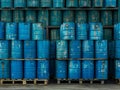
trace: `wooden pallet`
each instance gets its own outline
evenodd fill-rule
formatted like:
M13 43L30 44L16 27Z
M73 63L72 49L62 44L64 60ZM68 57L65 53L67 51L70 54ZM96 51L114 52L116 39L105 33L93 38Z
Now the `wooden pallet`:
M68 83L68 79L57 79L57 84Z
M35 81L37 85L47 85L48 84L48 80L46 79L36 79L36 81Z
M68 79L68 83L71 84L81 84L81 80L79 79Z
M32 80L34 79L24 79L23 81L23 85L34 84L36 84L36 79Z
M119 85L120 83L120 79L116 79L116 81Z
M81 79L80 82L80 84L87 83L91 84L96 83L104 84L105 82L105 80L97 80L99 79L87 80Z

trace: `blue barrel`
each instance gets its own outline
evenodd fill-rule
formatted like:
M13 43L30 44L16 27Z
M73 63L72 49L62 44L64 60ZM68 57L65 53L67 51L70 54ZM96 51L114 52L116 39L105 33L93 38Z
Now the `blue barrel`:
M38 4L40 4L39 0L27 0L27 7L39 7L40 5Z
M5 23L4 22L0 22L0 39L5 39Z
M56 78L59 79L66 79L67 77L67 61L63 60L56 60Z
M26 16L25 19L26 17L26 22L28 22L33 23L37 21L36 15L37 17L36 11L31 10L27 10L26 12Z
M53 26L60 26L62 23L62 11L53 10L55 11L51 11L50 14L50 25Z
M21 60L12 60L11 63L11 79L23 79L23 61Z
M6 40L0 40L0 59L4 59L9 58L10 55L9 54L10 46L10 42Z
M56 43L56 56L58 59L63 58L67 58L68 56L68 42L63 40L57 40Z
M69 47L69 57L72 58L76 58L74 59L78 58L81 58L81 41L75 40L71 41L70 40Z
M60 38L60 30L58 29L51 29L50 34L50 39L53 40L59 40Z
M11 41L11 58L13 58L18 59L16 58L21 59L23 58L23 52L22 54L23 50L23 46L21 45L23 45L22 41L14 40L15 41Z
M115 43L115 58L120 58L120 40L116 40Z
M41 41L37 41L37 58L46 59L44 58L48 59L49 58L49 54L50 42L48 40L45 40Z
M40 7L52 7L52 0L40 0L40 4L41 2Z
M49 63L50 67L49 65L50 78L55 78L55 68L56 70L55 63L55 59L51 59L50 61L49 59Z
M114 24L117 24L118 22L118 11L114 11L113 14L113 18L114 20L113 19Z
M117 0L104 0L105 7L116 7L117 5Z
M87 40L88 38L88 25L86 24L81 24L77 23L76 26L76 39L79 40Z
M16 40L18 35L17 34L17 23L6 23L6 40Z
M56 41L55 40L51 40L50 43L50 57L51 59L55 59L56 57Z
M49 79L49 73L50 75L49 70L49 61L47 60L39 60L37 63L37 78L40 79Z
M12 22L12 11L10 10L2 10L1 13L1 21L4 22Z
M63 8L65 5L65 0L53 0L53 7L56 8Z
M24 11L20 10L17 10L13 11L13 22L24 22Z
M8 60L0 60L0 79L10 79L10 61Z
M104 30L103 35L103 39L106 40L112 40L113 38L113 30L111 29L104 29L103 32Z
M108 54L109 58L113 59L115 56L115 42L114 41L110 41L108 47L108 52L109 56Z
M63 11L63 22L74 22L74 11L66 10L67 11Z
M28 23L19 23L18 28L19 40L30 40L31 37L30 36L31 32L30 34L31 31L30 29L31 29L30 25L32 24Z
M91 7L91 0L79 0L79 7Z
M75 40L75 23L71 22L66 22L68 23L63 23L60 28L60 39L63 40Z
M66 7L78 7L78 0L66 0Z
M104 1L105 0L92 0L92 6L95 7L103 7Z
M37 44L36 46L36 41L24 41L24 58L36 58L36 48Z
M114 26L114 40L120 40L120 23L116 24Z
M103 27L101 23L90 23L89 26L89 39L92 40L102 40L103 38Z
M1 8L12 8L13 6L13 0L1 0Z
M120 60L115 60L115 79L120 79Z
M14 7L16 8L19 7L17 8L22 7L26 7L26 0L14 0Z

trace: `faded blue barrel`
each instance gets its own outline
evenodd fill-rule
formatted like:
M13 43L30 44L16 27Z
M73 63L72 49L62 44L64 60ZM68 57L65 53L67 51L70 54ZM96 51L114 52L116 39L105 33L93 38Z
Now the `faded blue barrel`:
M17 23L6 23L6 40L16 40L18 38L17 35L18 37L17 32Z
M36 46L36 41L24 41L24 58L36 58L36 48L37 44Z
M72 40L74 41L70 41L69 44L69 57L72 58L76 58L74 59L78 58L81 58L81 41L77 40Z
M74 22L74 11L66 10L67 11L63 11L63 22Z
M79 24L87 23L87 12L85 11L75 11L75 23L81 23Z
M0 40L0 59L4 59L9 58L10 54L9 55L10 51L9 53L10 47L10 42L6 40Z
M120 60L115 60L115 79L120 79Z
M0 22L0 39L5 39L5 23L4 22Z
M68 23L63 23L60 28L60 39L63 40L75 40L75 23L71 22L66 22Z
M89 23L94 22L98 22L96 23L100 22L100 15L99 11L92 10L94 11L89 11L88 14L88 22L91 22Z
M11 79L23 79L23 61L21 60L12 60L11 63Z
M37 17L36 12L36 11L31 10L27 10L26 12L26 16L25 19L26 17L26 22L28 22L33 23L37 21L36 15Z
M13 6L13 0L1 0L1 8L12 8Z
M63 8L65 5L65 0L53 0L53 7L56 8Z
M66 79L67 77L67 61L63 60L56 60L56 78L59 79Z
M112 34L113 35L112 29L104 29L103 35L103 39L106 40L112 40L113 38Z
M10 79L10 61L8 60L0 60L0 79Z
M113 24L112 11L102 11L101 14L101 21L104 26L111 25Z
M68 66L68 78L71 79L80 79L81 77L81 61L79 60L70 60Z
M52 29L50 32L50 39L53 40L59 40L60 38L60 30L58 29Z
M115 56L115 42L114 41L110 41L108 47L109 50L108 51L109 56L108 54L109 58L113 59Z
M24 22L24 11L20 10L17 10L13 11L13 22Z
M40 0L40 7L52 7L52 0Z
M77 23L76 26L76 39L79 40L87 40L88 38L88 25L86 24L81 24Z
M17 7L19 8L20 7L26 7L26 0L14 0L14 7L18 8Z
M91 0L79 0L79 7L91 7Z
M22 41L14 40L15 41L11 41L11 58L13 58L18 59L16 58L21 59L23 58L23 52L22 54L23 50L22 52L23 48L23 45L22 47L23 43Z
M62 11L58 11L54 10L55 11L51 11L50 14L50 25L53 26L60 26L62 23Z
M37 78L40 79L49 79L49 73L50 75L49 70L49 60L39 60L37 63Z
M30 40L31 37L30 36L31 32L30 34L31 30L31 26L30 28L31 24L29 23L19 23L18 28L19 41L20 40Z
M40 5L39 6L40 2L39 0L27 0L27 7L39 7Z
M120 40L116 40L115 43L115 58L120 58Z
M114 20L113 19L114 24L117 24L118 22L118 11L114 11L113 14L113 18Z
M56 41L55 40L51 40L50 43L50 58L54 59L55 57L56 59Z
M58 59L61 58L67 58L68 56L68 42L63 40L57 40L56 43L56 56Z
M104 0L105 7L116 7L117 5L117 0Z
M114 26L114 40L120 40L120 23L116 24Z
M92 6L95 7L103 7L104 1L105 0L92 0Z
M50 42L48 40L44 40L42 41L37 41L37 58L39 58L46 59L44 58L48 59L49 58L49 54Z
M36 73L37 67L36 69L37 64L36 66L36 61L34 60L25 60L24 63L24 79L35 79L36 77Z
M66 7L78 7L78 0L66 0Z
M89 26L89 39L92 40L102 40L103 38L103 27L101 23L90 23Z
M12 22L12 11L10 10L2 10L1 13L1 21L4 22Z

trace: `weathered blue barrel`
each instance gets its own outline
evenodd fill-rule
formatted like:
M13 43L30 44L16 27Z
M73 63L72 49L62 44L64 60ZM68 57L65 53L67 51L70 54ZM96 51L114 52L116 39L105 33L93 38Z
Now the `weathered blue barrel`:
M104 0L105 7L116 7L117 5L117 0Z
M48 59L49 58L49 54L50 42L48 40L44 40L42 41L37 41L37 58L39 58L46 59L44 58Z
M0 39L5 39L5 23L4 22L0 22Z
M20 10L17 10L13 11L13 22L24 22L24 11Z
M52 29L50 33L50 39L53 40L59 40L60 38L60 30L58 29Z
M114 41L110 41L109 43L108 50L109 48L108 52L109 56L108 54L109 58L113 59L115 56L115 42Z
M113 14L113 18L114 20L113 19L114 24L117 24L118 22L118 11L114 11Z
M51 40L50 43L50 58L54 59L55 57L56 59L56 41L55 40Z
M1 0L1 8L12 8L13 6L13 0Z
M66 7L78 7L78 0L66 0Z
M2 10L1 13L1 21L4 22L12 22L12 11L10 10Z
M26 0L14 0L14 7L18 8L17 7L19 8L20 7L26 7Z
M65 22L67 23L63 23L60 28L60 39L63 40L74 40L75 38L75 23L71 22Z
M87 12L85 11L75 11L75 23L81 23L79 24L87 23Z
M79 40L87 40L88 38L88 25L86 24L81 24L77 23L76 26L76 39Z
M24 58L36 58L36 48L37 44L36 46L36 41L24 41Z
M75 58L81 58L81 41L77 40L72 40L74 41L70 41L69 46L69 57L75 59L73 58L77 59Z
M60 26L62 23L62 11L53 10L55 11L51 11L50 14L50 25L53 26Z
M27 10L26 12L26 16L25 19L26 17L26 22L28 22L33 23L37 21L36 15L37 17L36 12L36 11L31 10Z
M106 40L112 40L113 38L112 34L113 35L112 29L104 29L103 35L103 39Z
M120 40L116 40L115 43L115 58L120 58Z
M37 63L37 78L40 79L49 79L49 73L50 75L49 70L49 60L39 60Z
M40 7L52 7L52 0L40 0Z
M14 40L15 41L11 41L11 58L13 58L18 59L16 58L21 59L23 58L23 52L22 54L23 50L22 52L23 48L23 45L22 47L23 43L22 41ZM29 53L29 52L28 51L28 53Z
M92 10L94 11L89 11L88 14L88 22L98 22L96 23L100 22L100 15L99 11L98 11Z
M103 38L103 27L101 23L90 23L89 26L89 39L92 40L102 40Z
M92 0L92 6L95 7L103 7L104 1L105 0Z
M10 61L8 60L0 60L0 79L9 79L10 77Z
M11 79L23 79L23 61L21 60L12 60L11 63Z
M36 61L34 60L25 60L24 63L24 79L35 79L36 77L36 73L37 67L36 69L37 64L36 66Z
M10 55L9 54L10 46L10 42L6 40L0 40L0 59L4 59L9 58Z
M120 79L120 60L115 60L115 77L116 79Z
M68 78L71 79L80 79L81 77L81 61L79 60L70 60L68 66Z
M79 0L79 7L91 7L91 0Z
M31 29L30 25L32 24L28 23L19 23L18 28L19 40L30 40L31 37L30 36Z
M120 40L120 23L116 24L114 26L114 40Z
M102 12L101 17L101 21L104 26L110 25L114 24L111 22L113 22L112 13L112 11L102 11L101 14Z
M67 77L67 61L63 60L56 60L56 78L59 79L66 79Z
M17 23L6 23L6 40L16 40L18 35L17 34Z
M39 0L27 0L27 7L39 7L40 5L39 6L40 2Z
M56 8L63 8L65 5L65 0L53 0L53 7Z
M67 11L63 11L63 22L74 22L74 11L73 11L65 10Z

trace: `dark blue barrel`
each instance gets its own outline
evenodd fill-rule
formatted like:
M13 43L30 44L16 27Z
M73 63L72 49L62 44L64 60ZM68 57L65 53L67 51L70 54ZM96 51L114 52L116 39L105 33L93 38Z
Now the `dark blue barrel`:
M113 14L113 18L114 16L113 20L114 24L117 24L118 22L118 11L114 11Z
M36 15L37 17L36 12L37 11L31 10L27 10L26 12L26 16L25 19L26 17L26 22L28 22L32 23L37 21Z
M19 7L17 8L22 7L26 7L26 0L14 0L14 7L16 8Z
M76 26L76 39L79 40L87 40L88 38L88 25L86 24L81 24L77 23Z
M120 79L120 60L115 60L115 79Z
M36 46L36 41L24 41L24 58L36 58L36 48L37 44Z
M114 41L110 41L108 47L108 52L109 56L108 54L109 58L113 59L115 56L115 42Z
M13 0L1 0L1 8L12 8L13 6Z
M56 8L63 8L65 5L65 0L53 0L53 7Z
M4 22L12 22L12 11L10 10L2 10L1 13L1 21Z
M4 22L0 22L0 39L5 39L5 23Z
M66 79L67 77L67 61L63 60L56 60L56 78L59 79Z
M66 7L78 7L78 0L66 0Z
M49 54L50 42L48 40L44 40L42 41L37 41L37 58L43 58L41 59L45 58L48 59L49 58Z
M79 0L79 7L91 7L91 0Z
M22 59L23 55L22 51L23 53L22 49L23 51L23 46L21 45L23 45L22 41L14 40L16 41L11 41L12 45L11 43L11 58L13 58L17 59L15 58Z
M116 40L115 43L115 58L120 58L120 40Z
M36 73L37 67L36 69L37 64L36 66L36 61L34 60L25 60L24 63L24 79L35 79L36 77Z
M27 0L27 7L39 7L40 5L38 4L40 4L39 0Z
M66 10L67 11L63 11L63 22L74 22L74 11Z
M13 11L13 22L24 22L24 11L20 10L17 10Z
M112 40L113 38L113 30L111 29L104 29L103 32L103 40Z
M51 29L50 35L50 39L53 40L59 40L60 38L60 30L58 29Z
M60 26L62 23L62 11L58 11L54 10L55 11L51 11L50 14L50 25L53 26Z
M95 7L103 7L104 1L105 0L92 0L92 6Z
M49 79L49 73L50 75L49 70L49 60L39 60L37 63L37 78L40 79Z
M120 23L116 24L114 26L114 40L120 40Z
M55 40L51 40L50 43L50 58L54 59L55 57L56 59L56 41Z
M63 40L58 40L56 43L56 56L58 59L63 58L67 58L68 56L68 42Z
M28 23L19 23L18 27L19 33L18 31L19 36L19 40L30 40L30 33L31 32L30 28L31 30L30 25L32 24Z
M116 7L117 5L117 0L104 0L105 7Z
M10 61L6 60L0 60L0 79L10 79Z
M18 35L17 34L17 23L6 23L6 40L16 40Z
M11 63L11 79L23 79L23 61L21 60L12 60Z
M76 58L74 59L78 58L81 58L81 41L75 40L71 41L70 40L69 47L69 57L72 58Z
M103 27L101 23L90 23L89 26L89 39L92 40L102 40L103 38Z
M0 59L4 59L9 58L9 54L10 46L10 42L6 40L0 40Z
M52 7L52 0L40 0L40 7Z

